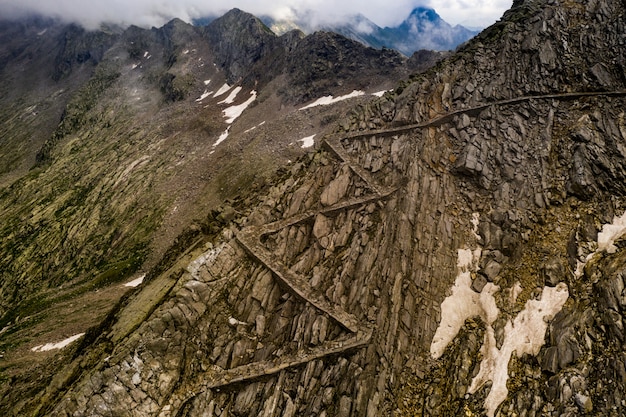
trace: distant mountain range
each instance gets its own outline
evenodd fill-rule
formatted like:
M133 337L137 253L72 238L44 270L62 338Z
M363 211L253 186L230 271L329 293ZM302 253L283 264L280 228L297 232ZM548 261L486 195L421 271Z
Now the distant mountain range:
M453 50L460 44L475 36L478 32L459 25L453 26L444 21L433 9L422 7L416 7L402 23L395 27L389 27L381 28L362 14L358 14L350 17L344 22L336 24L315 24L312 15L308 14L297 15L295 19L289 20L277 20L267 15L260 18L274 33L280 35L296 28L308 34L318 30L335 32L374 48L387 48L394 49L408 56L419 50Z

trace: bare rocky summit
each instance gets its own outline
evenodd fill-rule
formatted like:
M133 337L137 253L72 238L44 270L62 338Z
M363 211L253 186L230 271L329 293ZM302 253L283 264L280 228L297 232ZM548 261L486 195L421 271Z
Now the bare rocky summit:
M510 416L623 415L626 410L626 360L623 347L625 238L626 78L626 7L622 1L529 0L516 2L503 18L445 61L401 83L377 100L364 102L335 121L316 149L276 172L265 184L210 212L194 232L184 235L141 285L63 357L46 386L29 387L32 397L18 400L6 384L2 403L9 413L43 415L273 416L486 415Z

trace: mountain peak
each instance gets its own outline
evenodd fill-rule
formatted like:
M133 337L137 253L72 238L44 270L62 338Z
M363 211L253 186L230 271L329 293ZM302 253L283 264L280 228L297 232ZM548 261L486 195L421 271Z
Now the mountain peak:
M381 28L361 13L349 16L337 23L312 26L312 12L308 12L299 16L293 21L276 21L269 17L264 17L263 21L279 34L298 27L306 33L310 33L316 30L323 30L336 32L371 47L394 49L409 57L415 52L422 49L437 50L441 51L452 50L478 33L459 26L452 27L440 17L434 9L425 7L415 7L403 22L397 26Z
M432 22L441 21L443 20L434 9L422 6L418 6L411 11L407 20L414 18L422 19L427 20Z
M227 70L229 82L234 82L242 78L246 71L245 69L260 59L267 51L271 42L276 39L276 35L260 20L253 15L236 8L234 8L221 17L214 20L205 27L205 35L209 42L214 47L218 63Z

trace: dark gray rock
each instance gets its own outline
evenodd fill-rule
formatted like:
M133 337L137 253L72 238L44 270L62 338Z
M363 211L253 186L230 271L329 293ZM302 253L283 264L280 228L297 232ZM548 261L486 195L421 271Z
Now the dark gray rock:
M481 272L482 272L489 282L493 282L498 276L500 273L502 269L502 265L494 260L490 260Z
M544 282L544 285L554 287L560 282L565 281L565 269L560 259L559 258L553 257L542 264L540 270L541 276Z
M488 282L486 278L482 275L481 276L480 274L476 276L472 282L471 288L476 292L478 293L482 292L483 289Z

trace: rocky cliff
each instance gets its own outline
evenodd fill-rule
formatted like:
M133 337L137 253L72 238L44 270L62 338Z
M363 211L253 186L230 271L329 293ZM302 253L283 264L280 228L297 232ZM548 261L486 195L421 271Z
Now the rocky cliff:
M625 197L624 187L626 72L626 9L623 2L534 0L515 3L503 18L454 55L427 72L405 81L376 101L361 104L338 122L319 148L278 173L263 191L246 195L210 215L201 235L175 255L66 356L50 384L32 399L11 408L41 415L281 416L624 415L626 375L623 345Z

